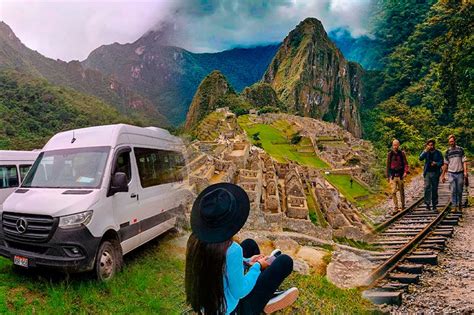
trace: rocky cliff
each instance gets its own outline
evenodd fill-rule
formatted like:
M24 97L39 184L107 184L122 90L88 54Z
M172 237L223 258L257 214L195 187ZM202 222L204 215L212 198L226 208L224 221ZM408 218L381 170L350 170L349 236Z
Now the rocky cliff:
M227 96L236 96L236 93L222 73L218 71L213 71L202 81L198 88L190 105L185 124L185 129L188 130L192 129L202 118L217 108L226 106L226 103L223 99Z
M280 99L287 106L289 111L304 116L309 116L315 118L321 118L328 121L336 122L356 136L361 137L361 127L359 113L362 100L361 82L362 68L354 63L349 63L328 37L320 21L314 18L307 18L291 31L282 44L263 77L263 81L270 84L275 90Z

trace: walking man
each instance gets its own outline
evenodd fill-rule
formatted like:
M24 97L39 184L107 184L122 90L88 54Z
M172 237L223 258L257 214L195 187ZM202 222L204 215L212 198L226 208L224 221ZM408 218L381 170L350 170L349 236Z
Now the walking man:
M435 211L438 203L438 191L439 179L441 172L441 168L443 165L443 157L441 152L435 148L435 140L431 139L427 141L425 149L420 155L419 158L420 161L425 161L423 172L424 180L424 201L428 210L430 210L430 203Z
M394 214L395 212L406 209L405 208L404 181L403 181L409 169L408 163L406 158L406 154L400 148L400 142L395 139L392 143L392 148L388 154L387 158L386 167L386 175L391 186L391 192L394 204ZM397 197L397 191L400 193L400 199L401 207L400 209Z
M451 198L452 206L459 211L463 210L462 209L462 197L464 182L464 178L467 178L468 173L467 168L467 161L464 153L464 149L456 145L456 140L454 135L450 135L448 138L449 147L445 154L442 178L443 184L446 180L446 173L448 173L448 180L450 188L451 194Z

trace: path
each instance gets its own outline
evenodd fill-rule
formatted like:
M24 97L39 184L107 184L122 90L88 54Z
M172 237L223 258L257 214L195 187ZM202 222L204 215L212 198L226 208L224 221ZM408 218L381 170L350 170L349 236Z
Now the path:
M439 255L439 261L438 265L427 268L421 277L420 283L411 289L412 293L404 298L403 304L399 307L390 307L385 309L394 313L412 313L429 310L430 313L439 313L474 314L474 207L471 200L471 207L463 210L463 218L458 227L455 228L454 236L448 242L445 251ZM470 194L472 196L474 188L474 183L471 183Z

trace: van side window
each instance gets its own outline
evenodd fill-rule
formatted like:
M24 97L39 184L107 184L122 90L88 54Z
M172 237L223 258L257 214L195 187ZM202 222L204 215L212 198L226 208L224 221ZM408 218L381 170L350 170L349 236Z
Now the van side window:
M144 188L183 180L183 175L185 163L183 156L177 152L164 150L141 148L135 148L134 150L141 184Z
M21 181L23 181L26 175L30 169L32 165L20 165L19 168L20 175Z
M16 166L15 165L11 165L9 166L0 166L0 189L5 188L18 187L19 183L19 180Z
M119 154L116 161L115 165L114 174L118 172L122 172L126 174L127 178L127 181L130 182L131 178L132 175L131 170L130 151L126 151Z

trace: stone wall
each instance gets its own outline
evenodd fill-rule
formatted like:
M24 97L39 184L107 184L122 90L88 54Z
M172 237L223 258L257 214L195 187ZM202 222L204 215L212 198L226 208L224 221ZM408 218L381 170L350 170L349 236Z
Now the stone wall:
M308 219L308 209L306 197L297 197L291 195L287 197L287 216L291 218L304 219Z

